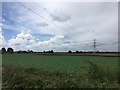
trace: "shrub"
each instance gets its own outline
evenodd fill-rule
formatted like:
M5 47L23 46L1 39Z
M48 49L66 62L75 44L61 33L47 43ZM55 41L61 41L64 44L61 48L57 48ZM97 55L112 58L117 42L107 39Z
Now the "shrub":
M88 67L84 67L84 68L87 72L86 73L82 75L74 73L66 72L68 73L56 71L51 71L53 72L46 70L42 69L28 68L15 67L3 66L4 67L3 72L3 78L2 76L3 82L3 89L7 88L11 88L13 90L14 88L18 88L22 90L25 88L33 88L33 90L34 90L34 88L42 89L53 88L64 88L68 89L68 88L72 89L79 88L120 88L117 80L118 75L114 70L114 69L108 67L104 67L104 70L103 67L99 66L94 63L90 61L87 62L89 63Z

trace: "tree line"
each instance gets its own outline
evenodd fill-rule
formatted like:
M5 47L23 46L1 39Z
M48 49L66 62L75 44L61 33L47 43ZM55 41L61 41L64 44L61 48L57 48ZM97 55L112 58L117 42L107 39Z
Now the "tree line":
M20 51L15 51L15 53L55 53L54 50L45 51L41 52L35 52L31 50L26 51L18 50ZM10 53L10 54L14 53L14 49L10 47L6 49L6 48L3 47L0 51L2 54L6 53ZM65 53L93 53L93 51L74 51L74 52L70 50ZM107 52L101 52L97 51L94 53L120 53L118 52L111 52L105 51ZM62 52L61 51L61 53L62 53Z
M15 50L11 48L7 48L7 50L4 48L1 49L2 54L5 53L11 53L11 55L14 51Z
M25 51L21 50L17 51L14 52L14 49L9 47L8 49L7 47L7 49L3 47L0 51L2 54L7 53L12 53L10 54L15 53L37 53L32 51L33 50L26 50L28 51L23 50ZM50 51L44 51L41 53L54 53L54 51L52 50L48 50Z

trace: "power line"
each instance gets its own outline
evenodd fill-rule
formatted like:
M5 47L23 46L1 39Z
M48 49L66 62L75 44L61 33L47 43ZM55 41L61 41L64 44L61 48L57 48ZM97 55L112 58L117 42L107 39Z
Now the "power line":
M44 17L37 13L33 10L29 8L22 3L20 2L16 2L19 3L21 5L25 8L29 10L30 11L43 19L52 24L58 28L62 30L65 30L56 24L52 22Z
M16 15L17 16L19 16L25 20L26 20L26 18L21 16L21 15L16 12L12 11L15 9L10 9L6 6L2 8ZM23 27L27 28L31 30L32 28L29 27L21 23L15 22L18 24L22 26ZM13 21L14 20L8 19L9 21ZM32 21L31 20L27 20L30 21L32 24Z
M50 13L47 9L46 11L46 8L42 8L39 4L38 6L38 3L34 3L37 5L34 6L37 6L42 9L44 10L49 14L51 14L51 11ZM31 0L31 1L32 1L33 0Z
M10 12L14 13L16 16L20 16L21 17L26 21L26 20L32 22L31 20L28 20L24 17L20 15L15 12L11 11L14 9L11 9L11 10L6 7L8 6L3 7L3 8Z
M54 12L51 12L50 8L49 11L45 8L42 8L38 3L34 3L37 5L34 5L42 9L47 13L50 15ZM63 29L65 28L60 28ZM32 1L33 0L31 0L31 1ZM69 28L70 28L70 27L69 26Z
M19 15L17 12L13 11L14 9L8 9L8 7L5 5L5 7L2 8L16 15L16 16L19 16L22 17L26 21L26 18L21 16L21 15ZM25 25L17 22L15 22L23 26L25 26ZM34 23L32 23L33 21L32 20L27 20L30 21L31 23L34 24ZM11 21L10 18L9 21ZM29 29L31 29L30 27ZM28 26L28 25L27 25ZM28 28L28 27L27 28Z
M21 23L17 22L14 22L22 26L23 27L27 28L31 30L33 30L29 27L28 27ZM14 20L12 20L7 18L7 20L12 21ZM4 7L4 9L5 9L5 8ZM6 10L7 10L7 9L6 8ZM9 11L9 10L8 9L8 11ZM12 11L12 13L13 13L13 12Z
M25 20L26 21L26 19L26 18L20 15L16 12L12 11L15 9L8 9L8 8L5 4L4 6L6 7L3 7L4 9L10 12L11 12L17 16L19 16ZM28 21L30 21L33 25L33 21L29 20L27 20ZM9 20L10 20L10 19L9 18ZM24 26L25 26L25 25L24 24Z

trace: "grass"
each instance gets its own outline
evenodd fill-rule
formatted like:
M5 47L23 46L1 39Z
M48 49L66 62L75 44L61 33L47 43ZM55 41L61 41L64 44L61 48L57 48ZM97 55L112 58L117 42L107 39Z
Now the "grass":
M119 77L118 76L118 57L110 57L90 56L53 56L43 55L25 54L3 54L3 69L2 67L3 74L2 72L3 80L3 90L10 88L13 90L16 88L18 88L22 90L26 90L26 88L36 88L39 90L41 89L54 88L72 88L70 89L77 88L110 88L118 88L116 89L120 88L120 86L118 82Z
M53 71L54 70L68 71L71 72L80 72L84 69L80 68L83 66L87 66L87 61L90 60L96 64L99 65L104 66L102 67L107 66L112 68L116 68L117 71L118 65L118 57L108 57L92 56L49 56L41 55L25 54L5 54L3 55L3 59L2 63L3 65L18 66L28 68L32 68L30 67L37 68L42 68Z
M63 73L58 71L54 71L52 72L47 70L31 68L13 67L3 66L3 90L10 89L14 90L14 89L18 88L22 90L25 90L29 88L41 90L51 88L51 89L56 88L56 89L63 88L70 89L81 88L107 88L109 90L113 88L117 88L116 89L120 88L119 85L118 80L118 76L116 71L110 68L105 68L103 69L102 67L98 66L92 62L90 60L88 63L88 68L86 68L87 72L83 75L78 74L74 73L66 72ZM83 90L85 89L81 89Z

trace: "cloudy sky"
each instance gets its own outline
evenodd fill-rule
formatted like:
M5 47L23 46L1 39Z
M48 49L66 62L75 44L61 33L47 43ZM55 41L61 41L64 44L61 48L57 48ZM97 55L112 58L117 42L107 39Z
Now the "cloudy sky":
M0 48L3 47L11 47L15 49L16 50L27 50L42 51L47 50L62 51L66 51L70 50L74 51L79 50L93 50L93 41L95 37L97 45L97 50L104 51L117 51L118 49L118 3L116 2L62 2L57 3L53 2L39 2L41 3L35 2L3 2L1 8L2 6L2 11L0 19L1 20L0 25Z

